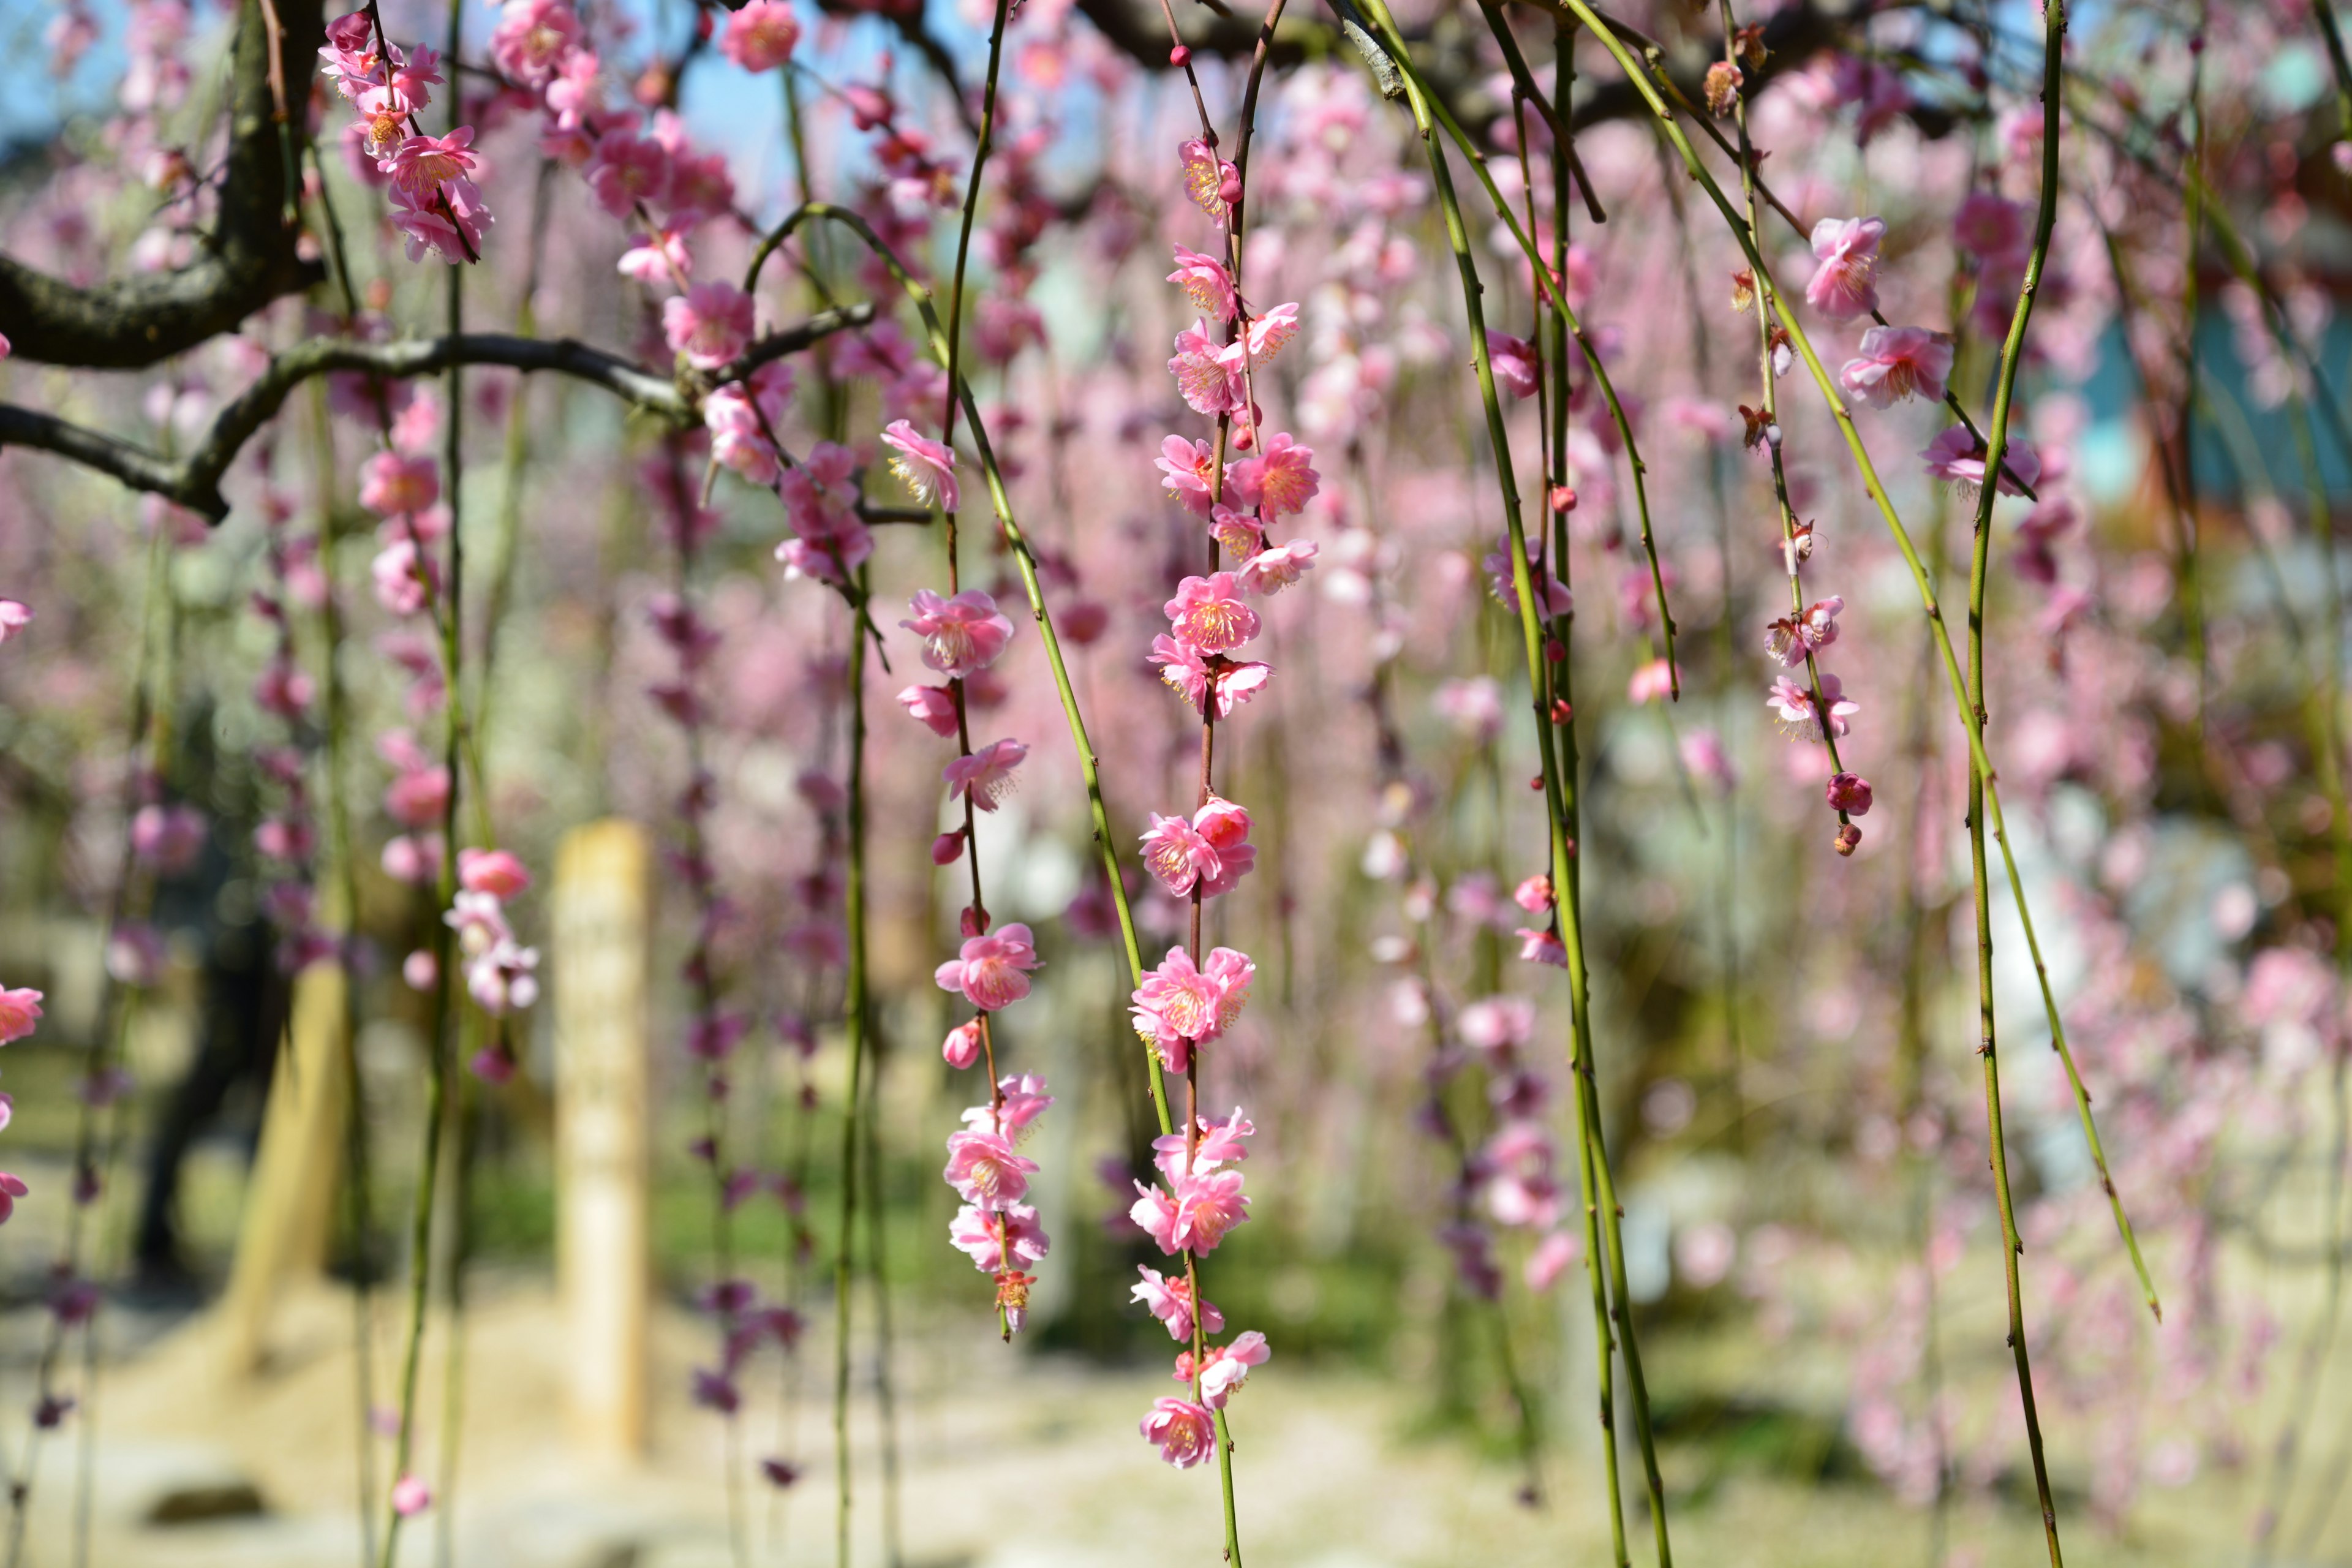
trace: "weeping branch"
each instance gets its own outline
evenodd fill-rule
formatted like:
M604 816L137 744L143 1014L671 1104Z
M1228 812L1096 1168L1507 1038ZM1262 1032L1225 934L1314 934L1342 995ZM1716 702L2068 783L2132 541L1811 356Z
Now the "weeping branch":
M15 446L46 450L114 478L133 489L159 495L217 524L229 510L219 485L246 444L273 419L296 388L317 375L346 372L403 380L439 373L456 365L479 365L567 375L602 387L633 405L677 425L693 423L707 393L842 331L862 327L873 320L874 306L864 302L820 313L756 342L729 366L714 374L687 372L667 378L604 351L568 339L546 340L504 333L469 332L378 344L335 339L312 340L275 357L255 384L223 408L204 437L184 458L173 458L43 412L0 404L0 447Z

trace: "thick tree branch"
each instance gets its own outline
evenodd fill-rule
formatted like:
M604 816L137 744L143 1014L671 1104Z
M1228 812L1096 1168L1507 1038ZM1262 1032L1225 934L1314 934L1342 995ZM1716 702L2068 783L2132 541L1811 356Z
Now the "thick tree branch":
M0 255L0 326L16 356L47 363L128 370L149 365L236 328L245 318L285 294L303 289L323 274L298 255L299 225L289 220L286 171L299 166L311 81L323 36L323 0L277 0L283 37L278 65L294 109L290 121L279 122L273 98L268 31L259 0L243 0L234 40L229 149L220 183L219 213L194 261L175 273L122 278L93 288L78 288ZM298 158L287 156L289 137Z
M757 342L726 369L709 376L683 374L672 380L576 340L544 340L501 333L468 333L373 345L342 339L314 339L275 357L256 382L222 409L205 436L184 458L173 459L36 410L0 404L0 447L16 446L46 450L108 475L134 489L157 494L216 523L228 514L220 482L240 452L300 384L322 374L352 373L403 379L435 374L457 363L559 374L587 382L677 425L693 422L706 393L785 355L803 351L835 332L865 325L873 319L873 305L863 303L824 312Z

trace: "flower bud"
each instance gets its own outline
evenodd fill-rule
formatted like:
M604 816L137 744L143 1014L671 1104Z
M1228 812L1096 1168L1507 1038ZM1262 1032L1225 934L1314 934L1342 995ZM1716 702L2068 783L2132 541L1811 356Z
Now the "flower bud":
M1841 826L1832 846L1842 857L1851 857L1862 839L1862 833L1859 827L1849 822Z
M942 1056L947 1064L960 1070L970 1068L979 1060L982 1053L981 1026L978 1020L971 1020L948 1032L942 1046Z
M963 830L958 830L940 834L935 838L930 849L930 857L935 866L942 867L955 863L962 854Z
M1169 59L1171 67L1180 69L1188 66L1191 59L1191 53L1189 47L1180 43L1170 49Z

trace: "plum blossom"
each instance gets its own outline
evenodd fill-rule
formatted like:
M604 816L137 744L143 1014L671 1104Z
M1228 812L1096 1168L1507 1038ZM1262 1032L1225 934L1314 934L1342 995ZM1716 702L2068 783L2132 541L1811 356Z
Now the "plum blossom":
M1202 710L1213 689L1217 717L1223 720L1252 698L1271 679L1272 667L1263 662L1232 660L1221 655L1203 656L1165 634L1156 637L1147 661L1160 667L1162 682L1182 694L1197 711Z
M1140 1435L1159 1447L1163 1460L1180 1469L1192 1468L1211 1458L1215 1445L1213 1415L1203 1405L1172 1396L1161 1396L1139 1424Z
M914 631L925 640L921 658L928 667L953 679L964 679L992 664L1007 646L1014 631L1013 621L999 612L992 595L979 590L965 590L947 599L928 589L917 591L911 601L912 617L899 622L901 627Z
M1161 963L1147 974L1131 997L1133 1018L1138 1033L1157 1047L1170 1070L1183 1070L1193 1046L1220 1037L1238 1017L1246 1003L1255 971L1255 963L1240 951L1218 946L1197 967L1183 947L1171 947Z
M1808 655L1815 654L1835 643L1838 636L1837 616L1843 609L1843 597L1832 595L1811 605L1799 615L1777 618L1767 626L1766 651L1788 668L1803 664Z
M960 506L960 491L954 473L956 454L947 445L920 436L908 420L894 420L886 427L881 439L898 454L890 459L890 468L920 504L952 511Z
M1288 433L1278 432L1267 436L1257 453L1233 465L1228 475L1230 493L1244 505L1255 509L1266 521L1302 511L1318 491L1320 475L1312 468L1314 450L1296 442Z
M1962 426L1952 426L1940 432L1921 455L1929 477L1953 483L1963 494L1973 495L1982 485L1989 451L1986 444ZM2013 437L2006 445L1997 493L2021 496L2024 492L2018 480L2030 487L2039 479L2042 462L2033 448L2024 440Z
M1013 773L1025 757L1028 748L1024 742L1005 738L950 762L942 771L950 796L964 794L980 811L993 811L1013 786Z
M1811 246L1820 265L1805 289L1807 300L1831 321L1842 321L1867 314L1877 307L1876 274L1880 258L1879 247L1887 226L1878 217L1824 218L1811 230Z
M1198 1371L1202 1398L1213 1410L1223 1408L1231 1394L1244 1385L1251 1370L1265 1363L1271 1356L1265 1334L1255 1330L1239 1334L1231 1343L1214 1349Z
M1186 897L1198 886L1203 898L1217 896L1232 889L1255 865L1255 848L1247 841L1252 823L1247 810L1213 795L1189 820L1153 814L1151 826L1142 837L1143 856L1148 866L1173 897Z
M1181 1274L1169 1278L1148 1267L1139 1266L1139 1283L1131 1288L1131 1299L1145 1304L1150 1312L1167 1328L1171 1339L1181 1342L1192 1339L1195 1310L1191 1282ZM1202 1329L1208 1334L1221 1333L1225 1326L1223 1312L1213 1303L1202 1300L1197 1310Z
M1173 252L1177 270L1169 275L1167 281L1180 285L1195 308L1207 318L1222 322L1231 321L1238 309L1234 282L1223 263L1213 257L1191 250L1179 243Z
M4 645L16 637L23 633L34 618L32 610L21 602L0 597L0 645Z
M1916 327L1872 327L1864 331L1856 357L1846 362L1840 371L1840 382L1847 392L1870 406L1879 409L1915 396L1929 401L1941 401L1953 362L1954 345L1949 336Z
M950 1244L971 1257L976 1268L984 1273L998 1273L1007 1266L1005 1251L1008 1243L1015 1266L1027 1267L1044 1260L1050 1248L1050 1238L1043 1229L1034 1205L1013 1203L988 1214L976 1205L968 1205L957 1213L950 1224Z
M1297 582L1311 568L1319 548L1311 542L1295 541L1254 554L1237 574L1243 586L1249 591L1270 595Z
M1210 515L1216 477L1213 451L1209 442L1190 440L1171 434L1163 439L1160 457L1154 463L1163 473L1162 486L1183 506L1203 518Z
M1538 380L1536 350L1529 341L1489 329L1485 335L1495 381L1517 398L1524 399L1536 395Z
M952 694L945 688L919 684L911 684L900 691L896 699L912 717L943 739L957 734L958 721Z
M1029 927L1014 921L988 933L970 938L962 943L959 957L939 965L934 979L942 990L960 991L971 1005L984 1011L998 1011L1026 996L1031 987L1028 973L1039 965Z
M1163 605L1176 640L1191 651L1203 656L1226 653L1256 637L1262 626L1257 614L1242 596L1235 573L1217 572L1206 577L1187 576L1180 583L1177 595Z
M788 0L751 0L729 19L719 43L720 53L743 69L756 73L775 69L790 61L800 36L800 25Z
M722 369L742 353L754 328L753 300L730 281L711 280L692 285L685 293L664 301L663 321L666 339L671 350L682 353L692 367L708 370Z
M1841 772L1832 775L1827 783L1826 795L1828 805L1833 809L1857 816L1866 815L1873 804L1874 793L1868 781L1852 773Z
M1028 1177L1039 1170L1037 1163L1019 1154L1006 1139L994 1133L966 1131L950 1134L946 1141L950 1157L942 1176L969 1205L990 1211L1006 1209L1026 1194Z
M0 1046L33 1035L43 1014L41 1005L45 993L30 988L0 989Z
M1775 679L1767 698L1768 706L1775 710L1781 726L1792 738L1815 743L1822 739L1822 714L1815 710L1812 694L1790 678L1783 676ZM1823 670L1819 677L1820 692L1831 735L1843 737L1848 732L1850 717L1859 710L1859 704L1842 695L1842 684L1836 675Z

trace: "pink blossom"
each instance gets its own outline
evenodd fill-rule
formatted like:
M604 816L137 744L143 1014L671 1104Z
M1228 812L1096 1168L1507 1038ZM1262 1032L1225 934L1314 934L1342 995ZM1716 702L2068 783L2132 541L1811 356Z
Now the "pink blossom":
M415 542L404 538L396 541L374 557L370 568L374 597L388 613L402 616L414 616L424 609L440 585L437 563L421 557Z
M959 509L960 490L954 475L955 455L950 447L919 435L909 421L898 418L886 427L881 439L898 454L890 460L891 470L923 506L937 505L949 512Z
M1018 1142L1025 1139L1038 1118L1055 1102L1053 1096L1045 1092L1046 1083L1041 1074L1008 1075L999 1080L996 1095L989 1104L970 1108L963 1112L962 1119L972 1131L996 1133Z
M1313 449L1297 443L1289 434L1278 432L1268 436L1256 454L1233 465L1229 476L1231 494L1244 505L1255 509L1268 521L1302 511L1319 489L1319 474L1312 468Z
M1496 382L1516 397L1523 399L1534 396L1538 390L1538 366L1535 346L1527 340L1489 329L1485 334L1493 374Z
M1540 914L1549 910L1554 901L1549 875L1538 873L1526 878L1514 889L1513 901L1528 913Z
M1231 1394L1244 1385L1251 1370L1270 1359L1270 1351L1264 1333L1250 1330L1239 1335L1229 1344L1216 1348L1199 1370L1200 1387L1202 1399L1213 1409L1223 1409Z
M1566 948L1560 938L1549 928L1517 928L1516 933L1521 940L1519 957L1522 962L1540 963L1565 969L1568 965Z
M1526 997L1493 996L1464 1005L1457 1018L1457 1031L1465 1044L1483 1052L1500 1053L1527 1046L1532 1037L1536 1018L1536 1005Z
M942 773L950 796L964 793L980 810L992 811L1012 787L1013 771L1026 756L1026 743L1005 738L948 763Z
M412 515L425 511L436 501L440 494L436 466L431 458L404 457L395 452L384 451L371 457L361 468L360 504L381 516Z
M1818 742L1822 737L1821 716L1816 712L1811 693L1789 677L1777 678L1767 696L1768 705L1775 710L1782 726L1792 737L1809 742ZM1824 671L1818 676L1822 700L1827 712L1830 734L1842 737L1848 732L1850 717L1859 710L1859 704L1842 696L1842 685L1836 675Z
M405 826L417 829L440 822L451 793L450 773L446 767L436 766L404 772L395 777L385 792L384 805L387 814Z
M1004 1209L1026 1194L1028 1179L1040 1166L1016 1152L1009 1142L998 1134L966 1131L950 1134L946 1141L950 1157L942 1176L967 1203L986 1210Z
M43 1012L41 1005L45 993L30 988L0 989L0 1046L33 1035Z
M1636 706L1672 697L1675 682L1675 673L1669 661L1660 657L1638 665L1628 680L1627 701Z
M1249 591L1270 595L1298 581L1312 566L1319 548L1311 542L1296 541L1264 551L1251 557L1238 574L1243 586Z
M1953 220L1954 238L1958 247L1986 263L2011 258L2026 248L2028 226L2024 207L1990 191L1971 191L1960 203Z
M1177 641L1200 655L1223 654L1256 637L1262 627L1256 612L1242 598L1235 574L1220 571L1206 577L1186 576L1180 584L1176 596L1167 601L1163 606Z
M1248 1157L1244 1141L1256 1131L1242 1108L1238 1107L1221 1124L1196 1115L1194 1145L1188 1150L1186 1134L1179 1131L1153 1139L1154 1163L1172 1184L1189 1173L1209 1172Z
M1172 896L1186 897L1197 885L1205 898L1229 891L1255 865L1255 849L1246 841L1251 824L1246 810L1213 795L1190 820L1152 814L1151 826L1141 838L1145 862Z
M140 861L168 877L187 870L201 852L207 837L205 819L195 808L183 805L148 805L134 814L130 831L131 846Z
M412 262L422 260L428 251L452 265L472 263L481 256L484 234L493 221L478 190L468 178L456 177L421 195L395 189L392 198L394 224L403 234L406 257Z
M1574 604L1573 592L1547 573L1540 552L1529 552L1530 580L1542 613L1549 617L1572 614ZM1517 614L1518 603L1511 548L1507 538L1497 550L1484 556L1480 565L1487 573L1493 595L1506 609Z
M1870 313L1877 305L1876 278L1880 243L1886 230L1884 221L1874 216L1845 219L1825 218L1816 225L1811 236L1811 249L1821 264L1806 289L1807 300L1831 321L1842 321Z
M1026 996L1031 989L1027 973L1039 966L1029 927L1015 921L962 942L959 958L940 964L935 972L935 981L942 990L961 991L973 1005L986 1011L999 1010Z
M1154 463L1164 473L1163 487L1187 509L1202 517L1210 516L1216 475L1213 448L1206 441L1189 441L1181 436L1170 435L1163 439L1160 457Z
M1555 1230L1545 1236L1529 1256L1524 1268L1525 1282L1531 1292L1540 1294L1548 1291L1565 1269L1581 1255L1580 1240L1572 1233L1565 1230Z
M1213 257L1193 251L1179 244L1173 251L1177 270L1169 275L1167 281L1180 285L1196 309L1208 318L1220 322L1231 321L1238 308L1234 282L1223 263Z
M501 900L510 900L527 889L532 881L530 873L518 858L506 850L486 850L469 847L459 849L457 856L458 881L467 892L486 894Z
M1164 1396L1155 1401L1151 1411L1139 1425L1142 1436L1160 1448L1162 1460L1180 1469L1192 1468L1212 1457L1215 1443L1213 1418L1209 1409L1200 1404L1172 1396Z
M790 60L800 36L800 26L791 5L784 0L752 0L729 20L719 45L723 55L743 69L757 73L777 68Z
M1868 781L1850 773L1841 772L1832 775L1826 784L1827 802L1832 808L1856 816L1866 815L1873 802L1873 790Z
M943 688L914 683L898 693L897 700L917 720L942 738L956 735L958 724L953 695Z
M462 126L439 138L416 133L404 138L381 163L383 172L390 176L395 188L413 196L430 197L446 183L470 174L478 161L469 150L474 132L471 127Z
M1159 1270L1139 1266L1139 1283L1131 1288L1131 1299L1145 1304L1151 1314L1167 1328L1172 1340L1181 1342L1191 1341L1193 1332L1194 1303L1191 1281L1181 1274L1164 1278ZM1223 1331L1224 1316L1213 1303L1203 1300L1199 1306L1200 1325L1206 1333L1214 1334Z
M1246 1003L1255 971L1254 962L1236 949L1214 948L1198 968L1182 947L1171 947L1161 963L1146 976L1130 999L1137 1033L1156 1045L1171 1070L1182 1070L1192 1045L1218 1037L1237 1019Z
M814 444L801 465L786 471L777 484L796 536L779 546L775 555L793 573L838 584L872 552L872 534L855 514L857 499L855 455L832 441Z
M1243 1191L1244 1177L1237 1170L1222 1170L1211 1173L1194 1173L1179 1181L1174 1191L1175 1216L1169 1238L1175 1244L1170 1250L1205 1254L1214 1250L1232 1228L1248 1220L1249 1200Z
M1952 365L1954 347L1949 336L1917 327L1874 327L1864 331L1856 357L1846 362L1839 374L1843 389L1874 408L1885 408L1914 395L1928 401L1941 401Z
M961 1209L950 1223L950 1244L971 1257L977 1269L992 1275L1006 1268L1005 1247L1009 1243L1013 1267L1024 1268L1041 1262L1050 1251L1050 1237L1044 1232L1034 1205L1011 1203L990 1214L971 1204Z
M653 207L664 204L671 181L670 153L656 140L641 138L625 126L607 131L598 137L584 172L597 202L612 218L626 220L641 206ZM672 329L673 347L679 334Z
M722 279L694 284L684 295L672 297L664 303L663 319L666 339L672 350L683 353L692 367L708 370L722 368L741 353L754 327L753 300L734 285Z
M1172 1254L1179 1250L1173 1238L1177 1218L1176 1200L1163 1189L1137 1182L1132 1184L1139 1195L1127 1215L1134 1226L1153 1240L1164 1253Z
M19 601L0 598L0 646L25 631L33 619L33 611Z
M512 0L499 12L499 21L490 37L490 50L501 74L527 87L544 87L576 48L581 27L569 0Z
M1182 177L1188 195L1209 217L1222 221L1225 216L1229 186L1238 195L1240 180L1234 165L1217 157L1214 149L1202 140L1193 139L1182 142L1178 150Z
M391 1501L395 1513L403 1518L411 1518L426 1511L431 1506L433 1500L432 1490L423 1479L413 1474L404 1474L395 1481L391 1493Z
M1788 668L1802 665L1809 654L1814 654L1836 643L1839 629L1835 619L1844 607L1842 596L1832 595L1810 605L1800 615L1778 618L1767 627L1766 651Z
M404 884L420 887L437 879L441 858L441 839L438 834L398 836L387 841L382 852L380 864L386 875Z
M1226 718L1255 696L1272 676L1271 667L1262 662L1232 660L1220 656L1203 657L1171 637L1164 635L1155 637L1148 662L1161 667L1161 680L1183 695L1198 712L1213 686L1218 718Z
M982 1026L978 1020L970 1020L950 1030L942 1043L942 1058L948 1065L960 1070L968 1069L981 1059L982 1052Z
M965 590L948 599L928 589L917 591L910 603L913 616L898 624L924 639L923 663L952 679L965 678L992 664L1002 654L1013 634L1013 623L998 610L992 596L980 590Z
M1264 524L1255 515L1217 502L1210 510L1210 534L1223 552L1245 560L1258 553L1264 543Z
M1166 364L1187 405L1203 416L1213 417L1244 409L1244 396L1237 362L1228 364L1223 346L1211 337L1204 321L1177 334L1173 345L1176 352Z
M617 269L622 275L652 288L669 285L691 277L693 260L683 232L673 226L635 237L618 263Z
M530 1008L537 1000L538 984L534 973L539 960L537 949L521 947L510 938L497 942L469 961L466 969L467 989L477 1004L493 1016L505 1016L510 1010Z
M1952 483L1971 495L1983 484L1988 449L1985 443L1972 436L1965 426L1951 426L1941 432L1921 454L1929 477ZM2032 447L2024 440L2012 437L2006 446L1997 492L2011 495L2024 494L2016 480L2031 486L2040 478L2041 461Z

